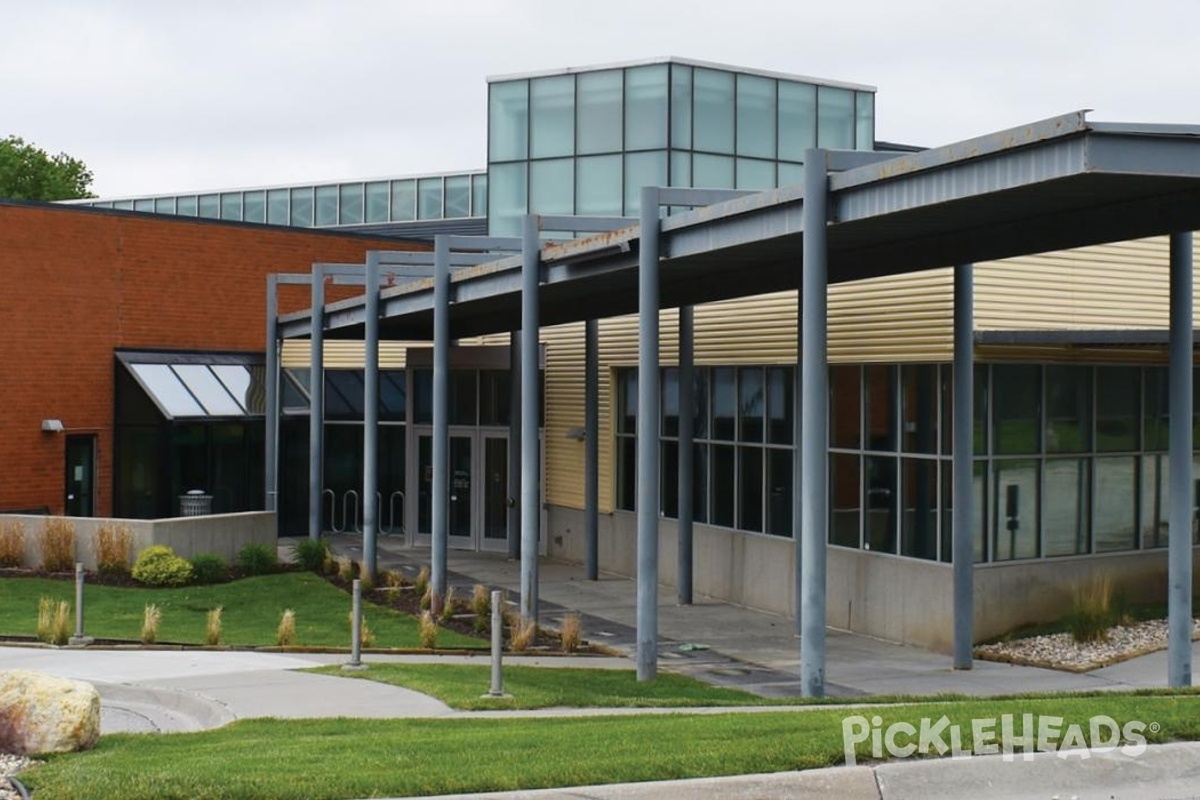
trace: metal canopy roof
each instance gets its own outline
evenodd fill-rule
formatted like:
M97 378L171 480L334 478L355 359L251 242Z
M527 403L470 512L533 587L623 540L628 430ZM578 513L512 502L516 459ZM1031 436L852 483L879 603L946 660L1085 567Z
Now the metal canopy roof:
M1082 111L942 147L911 153L830 175L829 278L831 283L1049 251L1200 228L1200 126L1126 125L1087 122ZM797 288L801 269L803 188L798 185L767 191L663 219L661 294L663 308ZM541 324L548 325L636 312L638 227L633 228L542 247ZM520 257L512 257L454 273L451 288L451 331L455 338L520 328ZM433 281L418 281L384 291L381 302L381 337L416 340L432 338ZM331 338L361 338L365 300L360 297L327 306L325 329ZM310 334L308 311L281 317L280 332L286 339Z

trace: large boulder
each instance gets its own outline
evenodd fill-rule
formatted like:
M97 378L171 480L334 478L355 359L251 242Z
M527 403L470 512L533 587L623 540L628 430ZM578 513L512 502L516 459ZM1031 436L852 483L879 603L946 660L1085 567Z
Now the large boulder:
M23 754L67 752L89 749L97 742L100 730L100 697L90 683L56 677L29 670L0 671L0 752Z

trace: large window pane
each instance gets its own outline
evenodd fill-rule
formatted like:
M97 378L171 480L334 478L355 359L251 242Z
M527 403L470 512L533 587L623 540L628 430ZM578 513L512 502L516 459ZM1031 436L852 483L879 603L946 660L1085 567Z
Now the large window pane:
M810 84L780 81L778 85L778 157L782 160L803 161L805 149L816 147L816 88Z
M730 441L734 440L735 436L736 407L735 374L734 368L718 367L712 369L712 439Z
M974 563L983 562L986 542L986 522L988 515L988 508L986 496L986 481L987 461L978 460L973 463L973 477L972 481L973 503L971 526L971 537ZM954 532L953 523L953 473L952 462L943 459L939 465L941 476L941 495L939 504L941 509L940 560L948 563L952 561Z
M993 428L993 452L1000 454L1016 454L1033 453L1039 450L1040 411L1041 405L1041 367L1036 365L1016 365L1007 364L992 366Z
M897 458L888 456L866 456L864 460L866 473L865 489L867 513L865 531L865 548L874 551L892 553L896 553Z
M735 122L734 93L734 74L725 72L698 68L694 70L694 129L693 140L695 149L719 153L732 154L734 150Z
M937 366L929 364L912 364L901 367L903 399L902 405L903 417L903 450L907 452L933 454L938 452L937 409L938 396L937 385Z
M478 389L476 380L477 372L471 369L451 370L449 385L450 424L472 426L477 424L477 405Z
M765 390L762 367L743 367L738 370L739 376L739 433L738 437L740 441L759 442L763 441L764 424Z
M865 387L865 417L866 439L864 447L869 450L894 451L898 448L896 430L897 424L896 367L888 365L868 365L863 368Z
M622 72L617 70L579 74L577 81L577 150L578 154L617 152L622 149L623 116L622 111Z
M711 458L711 478L710 487L712 515L711 523L718 526L731 527L735 526L734 505L735 488L737 484L735 447L731 445L714 445L710 448Z
M630 153L625 155L625 216L637 216L640 208L640 189L646 186L665 186L667 182L667 156L665 151Z
M489 161L502 161L524 159L528 154L528 81L495 82L489 85L489 127L488 131Z
M743 158L737 158L736 163L736 188L746 190L765 190L776 187L776 178L775 163L771 161Z
M266 221L266 194L264 190L253 191L245 192L243 198L243 219L248 222L263 223Z
M339 186L339 224L362 224L364 212L363 183L351 183Z
M776 127L776 81L769 78L740 74L736 78L736 147L738 155L775 159Z
M735 163L733 157L708 155L696 152L693 156L692 165L692 183L695 188L733 189L735 184Z
M766 532L777 535L792 536L792 497L793 493L792 478L793 452L789 449L770 448L765 451L767 460L767 482L766 486L767 518Z
M694 370L694 384L693 388L694 414L693 430L695 438L700 439L708 438L709 434L710 401L709 386L709 368L697 367Z
M416 219L416 184L414 180L407 180L393 181L391 185L391 202L390 217L392 221L410 221Z
M576 210L579 215L621 216L623 199L622 186L622 155L617 155L581 157L576 160L577 186Z
M1136 545L1136 497L1138 486L1136 467L1138 459L1131 457L1095 458L1096 484L1093 524L1093 533L1096 552L1134 549Z
M267 192L267 220L268 224L285 225L289 224L288 189L273 189Z
M619 436L616 440L616 464L617 508L629 511L635 511L636 489L636 441L633 437Z
M510 421L511 391L510 373L506 370L480 370L480 425L508 425Z
M301 227L312 227L314 219L314 191L312 187L300 187L291 190L290 216L292 226Z
M759 447L743 447L738 447L739 455L739 473L738 477L739 497L739 529L749 531L761 532L763 520L763 450Z
M388 222L389 214L389 184L385 181L378 181L365 184L365 222L370 223Z
M875 100L874 93L868 92L855 92L856 119L855 148L859 150L874 150L874 132L875 128L874 111Z
M443 214L443 193L442 178L438 177L420 178L417 183L418 201L418 219L440 219Z
M853 149L855 132L854 107L854 92L850 90L826 86L818 86L818 126L817 139L819 147L834 149Z
M994 462L995 487L993 493L993 542L992 549L993 559L998 561L1022 558L1032 558L1038 555L1037 547L1039 466L1036 460L1020 459L1016 460L998 460Z
M1045 448L1047 452L1072 453L1089 452L1091 447L1092 368L1083 366L1048 365L1045 372L1046 390Z
M220 197L215 194L199 195L198 212L199 217L204 218L220 218Z
M487 213L487 174L474 174L471 179L472 186L471 211L471 216L478 217L484 217Z
M522 162L510 164L492 164L489 170L489 231L491 235L515 236L521 234L520 218L526 213L527 203L526 164Z
M679 472L678 468L679 450L679 442L672 440L665 440L661 442L660 456L661 460L660 465L661 476L660 485L660 507L662 515L674 519L678 519L679 497Z
M1169 459L1166 454L1147 455L1141 459L1140 472L1141 497L1140 503L1142 526L1142 547L1147 548L1167 547L1169 540Z
M767 370L768 391L767 412L767 439L772 444L792 444L794 429L793 415L794 411L794 388L793 369L784 367L772 367Z
M831 453L830 458L829 487L830 495L830 528L829 543L856 548L860 546L859 534L861 507L860 458L857 454Z
M637 381L638 377L636 371L629 369L623 369L618 372L617 383L617 433L636 434L636 414L638 399Z
M830 416L830 443L832 447L856 449L860 448L861 402L861 368L857 365L835 365L830 368L830 402L828 407Z
M690 152L672 150L669 155L669 185L673 187L681 187L688 188L692 187L692 171L691 164L692 156ZM689 208L679 208L680 212L690 210Z
M194 194L189 196L181 196L176 199L176 211L177 215L186 216L196 216L198 212L197 207L197 198Z
M1130 451L1139 449L1140 410L1139 406L1141 369L1134 367L1097 367L1096 373L1096 449L1101 452Z
M315 187L315 203L316 207L315 226L327 226L337 224L338 216L338 188L335 184Z
M153 205L154 213L163 214L175 214L175 197L154 198Z
M1089 459L1046 459L1044 469L1045 492L1042 510L1043 554L1049 556L1082 554L1089 552L1088 533L1088 519L1090 503Z
M973 455L979 455L988 454L988 411L990 400L989 392L990 384L989 379L990 373L987 365L977 364L974 370L973 401Z
M670 148L691 149L692 143L692 67L672 63L671 68L671 123Z
M1144 449L1151 451L1159 450L1164 451L1169 448L1169 410L1168 371L1162 367L1147 367L1144 371L1145 383L1144 402Z
M444 218L461 218L470 216L471 191L469 175L458 175L445 177Z
M574 74L533 79L530 84L530 157L537 158L574 155Z
M661 420L661 436L678 436L679 426L679 368L667 368L663 370L661 394L662 415Z
M693 451L693 520L697 523L707 522L708 518L708 446L704 444L695 444Z
M569 215L574 213L574 161L570 158L531 162L529 191L530 199L530 212L542 214L562 214Z
M668 143L667 131L668 123L668 64L659 64L628 69L625 75L625 149L630 150L666 148Z
M901 555L932 560L937 558L937 461L932 459L920 459L906 458L901 460L903 465L903 513L901 519Z

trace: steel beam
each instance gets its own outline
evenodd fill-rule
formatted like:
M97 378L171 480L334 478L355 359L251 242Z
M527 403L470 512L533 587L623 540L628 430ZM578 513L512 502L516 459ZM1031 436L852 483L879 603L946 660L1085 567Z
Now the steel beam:
M279 385L279 350L277 284L276 275L268 275L266 293L265 388L264 451L264 510L278 511L278 475ZM276 517L276 529L278 534L278 516Z
M539 341L540 244L537 215L527 215L523 218L521 364L521 582L521 615L524 621L537 623L538 615L538 548L540 529L539 469L539 365L538 361Z
M310 539L319 539L321 535L321 514L323 498L323 438L324 409L323 394L324 310L324 268L318 264L313 266L311 290L310 409L309 463L309 510L308 531Z
M380 270L377 254L367 253L365 291L364 383L363 511L363 571L368 580L374 581L377 570L377 539L379 510L378 495L379 388L379 294Z
M507 447L508 459L508 477L507 551L509 559L516 560L520 558L521 542L521 449L522 445L521 430L521 366L520 331L511 331L509 343L509 379L510 383L509 422L509 430Z
M803 220L802 313L800 322L802 333L802 436L798 446L802 449L801 536L802 593L801 598L801 690L804 697L822 697L825 693L826 648L825 643L826 612L828 399L827 334L827 259L828 179L824 150L808 149L805 153Z
M584 487L585 575L588 580L598 580L598 488L599 386L599 361L598 320L590 319L585 322L584 425Z
M1190 686L1192 682L1192 550L1194 507L1192 414L1193 410L1193 234L1186 232L1170 235L1169 434L1169 476L1170 482L1168 598L1168 685L1172 687Z
M690 605L693 601L693 528L694 500L693 496L694 450L694 307L684 306L679 309L678 330L678 495L677 584L677 600L680 605Z
M962 671L973 667L973 568L974 556L973 537L974 503L973 480L973 265L963 263L954 269L953 419L952 480L952 553L954 618L953 667Z
M636 672L638 681L654 680L657 669L657 609L660 431L659 333L659 254L660 236L659 213L659 188L642 186L640 196L640 243L638 273L639 338L637 428L636 447L637 587L636 632L637 643Z
M446 589L447 571L449 492L449 351L450 347L449 300L450 289L449 248L444 234L435 237L435 253L438 257L435 264L434 295L433 418L432 449L432 501L431 608L435 615L439 613Z

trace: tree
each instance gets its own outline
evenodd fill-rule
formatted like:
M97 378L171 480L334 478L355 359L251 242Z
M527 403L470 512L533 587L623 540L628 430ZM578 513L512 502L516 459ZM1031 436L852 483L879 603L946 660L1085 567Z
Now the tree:
M0 199L47 201L93 197L89 189L94 176L83 162L64 153L52 155L17 136L10 136L0 140Z

